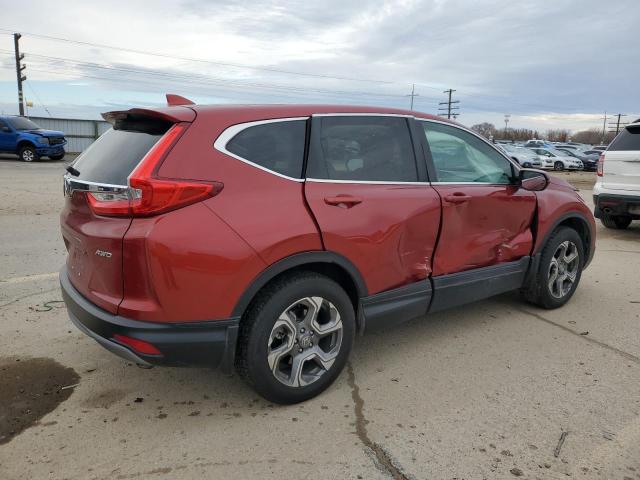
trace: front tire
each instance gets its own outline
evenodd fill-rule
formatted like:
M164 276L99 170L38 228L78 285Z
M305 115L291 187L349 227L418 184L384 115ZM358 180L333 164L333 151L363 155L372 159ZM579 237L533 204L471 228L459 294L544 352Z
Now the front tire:
M281 404L293 404L313 398L331 385L345 366L353 344L356 329L354 307L349 297L342 287L326 276L311 272L303 272L279 279L264 288L252 302L241 322L236 359L236 369L244 380L266 399Z
M54 155L50 155L49 158L52 160L57 161L61 160L65 157L65 153L63 152L64 153Z
M554 170L556 171L560 171L564 170L564 165L562 162L558 161L557 160L554 164Z
M622 215L614 216L605 214L601 219L602 224L607 228L612 229L625 229L632 223L632 218L628 216L620 216Z
M546 309L553 309L563 306L573 295L579 283L585 259L584 246L581 238L574 229L566 227L560 227L552 235L543 249L537 273L528 286L523 289L524 298L529 302Z
M37 161L39 157L34 147L30 146L24 146L19 149L18 155L21 160L26 162L30 162Z

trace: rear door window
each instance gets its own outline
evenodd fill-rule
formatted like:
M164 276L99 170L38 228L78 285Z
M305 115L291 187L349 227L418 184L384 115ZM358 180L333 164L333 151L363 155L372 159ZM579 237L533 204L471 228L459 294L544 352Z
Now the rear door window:
M81 154L72 167L79 172L79 176L73 178L76 179L111 185L128 185L128 177L146 154L163 135L155 130L152 134L139 131L131 131L110 129L102 135Z
M640 151L640 126L635 127L627 127L619 133L619 134L612 142L608 149L610 151Z
M305 149L306 120L292 120L270 122L248 127L237 134L226 144L226 150L243 160L245 160L258 166L283 175L294 178L301 178L303 166Z
M387 116L322 116L313 120L320 125L319 144L310 159L307 178L352 181L409 182L414 182L418 180L415 156L406 118Z

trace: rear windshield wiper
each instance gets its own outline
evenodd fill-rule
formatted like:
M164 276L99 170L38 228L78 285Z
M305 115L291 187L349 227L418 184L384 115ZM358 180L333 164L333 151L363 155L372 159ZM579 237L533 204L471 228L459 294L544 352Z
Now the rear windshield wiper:
M80 175L80 172L77 170L71 165L70 165L66 167L66 171L70 173L71 175L76 176L76 177Z

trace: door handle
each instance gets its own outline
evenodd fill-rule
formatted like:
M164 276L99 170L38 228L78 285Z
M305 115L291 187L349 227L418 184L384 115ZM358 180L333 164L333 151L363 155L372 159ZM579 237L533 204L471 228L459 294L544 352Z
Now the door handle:
M447 195L444 197L445 201L446 201L453 204L459 204L464 203L471 199L472 197L461 192L456 192L450 195Z
M335 206L339 206L345 208L350 208L362 202L361 198L348 195L338 195L331 197L325 197L324 200L327 205Z

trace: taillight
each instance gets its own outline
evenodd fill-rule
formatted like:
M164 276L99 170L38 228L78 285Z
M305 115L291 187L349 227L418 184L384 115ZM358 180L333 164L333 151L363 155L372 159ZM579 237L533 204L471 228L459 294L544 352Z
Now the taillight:
M602 153L599 158L598 162L597 163L597 176L598 176L602 177L604 172L603 171L604 165L605 155L606 154Z
M186 206L216 195L222 190L223 185L218 182L203 182L188 180L156 178L156 174L163 160L187 128L188 124L184 123L179 123L173 125L151 149L131 174L128 179L129 189L118 193L88 192L88 200L92 210L98 215L113 216L151 216Z

